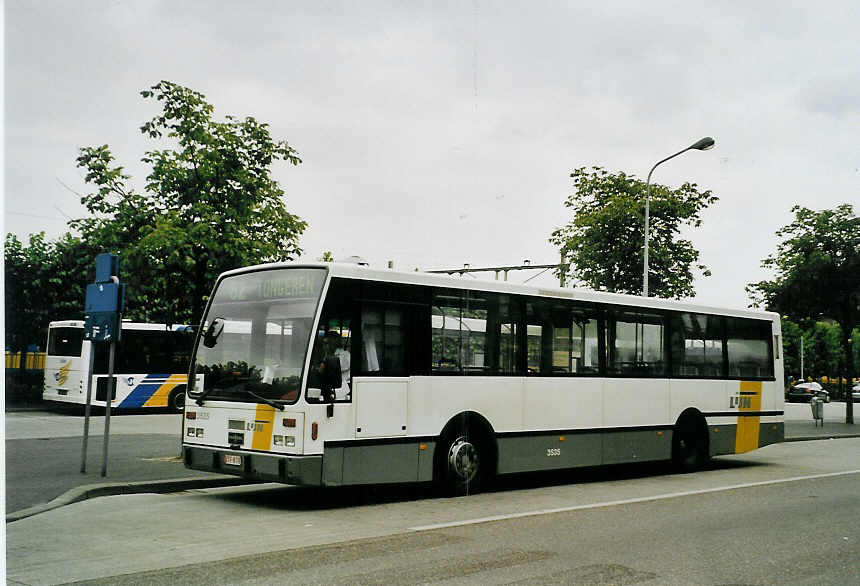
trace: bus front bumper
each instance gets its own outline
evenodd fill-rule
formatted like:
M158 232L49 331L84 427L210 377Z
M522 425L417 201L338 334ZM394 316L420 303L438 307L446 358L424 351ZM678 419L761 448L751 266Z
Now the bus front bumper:
M320 486L322 482L322 455L306 456L276 455L226 449L183 445L183 460L186 468L203 471L241 476L249 479L300 485Z

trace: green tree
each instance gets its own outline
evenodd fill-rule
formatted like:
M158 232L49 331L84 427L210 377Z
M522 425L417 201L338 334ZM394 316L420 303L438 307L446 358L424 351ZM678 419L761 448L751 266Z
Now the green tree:
M83 316L85 288L94 276L94 268L91 264L92 252L85 243L67 233L55 241L45 240L45 233L31 234L26 245L13 234L9 233L5 239L4 251L5 295L5 330L7 347L15 351L24 350L32 343L44 348L49 321L60 319L79 319Z
M784 368L786 374L798 379L801 375L801 370L800 347L802 338L804 334L800 326L783 315L781 318L781 326L783 342ZM805 339L804 341L804 375L805 371Z
M816 211L800 206L793 207L794 221L776 233L782 239L775 254L763 259L762 266L773 271L776 278L748 284L747 289L755 306L763 305L796 321L809 320L820 321L828 317L840 325L841 348L847 358L852 355L850 334L858 324L860 313L860 221L849 204L843 204L831 210ZM846 422L853 423L853 403L847 400ZM853 361L846 360L849 381L853 376Z
M610 173L601 167L581 168L572 171L574 191L563 204L573 212L573 218L567 225L552 232L550 242L558 248L569 267L564 271L566 277L572 277L595 289L621 293L641 294L644 245L644 216L646 183L622 172ZM701 223L700 212L719 199L708 191L700 191L696 184L686 183L674 190L665 186L652 184L650 192L649 288L655 297L680 298L694 295L693 270L698 269L706 277L711 272L699 262L699 253L690 241L679 237L682 226L698 227Z
M218 274L236 267L268 261L290 260L301 253L298 241L307 223L285 209L284 192L271 176L271 165L280 159L296 166L302 161L286 141L272 139L268 126L250 117L239 119L228 115L224 121L213 120L214 107L200 93L167 81L163 81L140 93L143 98L158 101L162 111L139 129L151 139L166 139L171 147L146 152L141 160L151 167L143 194L134 192L122 167L116 165L108 146L81 148L77 165L86 170L86 182L98 188L80 200L93 215L69 223L94 247L120 253L122 270L129 285L127 315L136 319L180 323L197 323L202 315L204 304Z

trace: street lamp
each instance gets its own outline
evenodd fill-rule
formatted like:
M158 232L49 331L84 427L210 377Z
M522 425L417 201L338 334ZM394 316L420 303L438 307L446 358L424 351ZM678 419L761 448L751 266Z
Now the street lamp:
M650 209L649 205L650 201L650 181L651 175L657 166L689 150L708 150L714 147L715 142L713 138L709 137L704 137L688 147L659 161L653 166L649 172L646 183L645 231L644 257L643 266L643 296L648 297L648 280L649 258L649 221Z

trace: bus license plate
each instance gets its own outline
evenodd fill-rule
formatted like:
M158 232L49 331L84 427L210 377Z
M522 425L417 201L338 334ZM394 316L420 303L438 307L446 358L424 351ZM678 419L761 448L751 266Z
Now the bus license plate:
M242 456L238 455L224 454L224 464L229 465L238 466L242 466Z

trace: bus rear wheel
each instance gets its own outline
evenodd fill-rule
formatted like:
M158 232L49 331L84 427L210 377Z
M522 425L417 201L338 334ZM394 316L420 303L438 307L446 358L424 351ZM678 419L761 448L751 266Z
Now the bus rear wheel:
M673 434L672 458L674 463L681 472L694 472L703 468L709 459L707 436L707 429L703 420L699 417L688 416L680 419L676 424Z
M168 399L168 407L171 412L176 413L180 413L184 411L186 394L184 385L183 387L178 387L171 392Z

